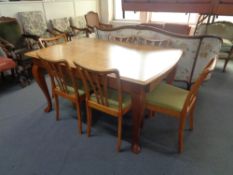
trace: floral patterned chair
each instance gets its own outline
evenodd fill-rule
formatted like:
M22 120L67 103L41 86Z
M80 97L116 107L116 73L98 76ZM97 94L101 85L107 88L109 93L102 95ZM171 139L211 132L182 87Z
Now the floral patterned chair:
M224 59L225 61L223 69L223 73L224 72L226 71L226 67L229 61L233 59L233 23L225 21L219 21L209 24L200 24L197 28L195 34L196 35L205 35L205 34L209 35L213 35L221 37L223 40L223 44L220 51L219 58Z
M13 60L17 63L16 69L16 74L18 79L22 86L25 86L30 83L32 76L31 78L31 73L32 63L31 59L25 56L24 57L24 53L30 50L30 44L27 42L28 38L32 39L34 38L23 34L22 33L20 27L16 19L15 18L5 17L0 17L0 45L2 49L3 49L5 53L5 57L11 58Z
M75 30L75 32L77 32L78 37L82 38L83 37L89 37L89 30L85 27L87 26L86 23L84 16L78 16L74 17L71 17L70 20L71 28Z
M45 20L41 11L29 11L25 12L18 12L18 16L23 28L24 33L33 37L35 38L33 39L38 41L39 37L50 37L55 35L55 33L47 28L47 25ZM32 41L34 40L29 40L33 48L39 48L38 42Z

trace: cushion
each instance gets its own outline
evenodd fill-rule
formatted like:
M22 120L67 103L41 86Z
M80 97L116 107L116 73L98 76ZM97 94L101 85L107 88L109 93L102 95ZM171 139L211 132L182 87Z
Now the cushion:
M76 17L72 17L71 20L71 25L76 27L79 28L86 28L86 22L84 16L78 16Z
M16 63L11 59L3 57L0 57L0 72L3 72L7 70L12 69L16 67Z
M118 109L119 106L118 101L118 92L116 90L112 89L108 89L108 99L109 107L111 108ZM131 96L129 94L125 93L123 93L122 96L122 109L127 108L131 103ZM97 102L97 100L95 94L93 93L90 98L90 100Z
M229 52L231 50L232 46L233 45L231 41L227 39L223 39L223 44L221 48L221 52Z
M189 91L173 86L168 84L162 83L156 87L153 91L147 94L146 99L146 103L152 105L158 106L164 108L173 110L179 112L181 112L183 108L185 101L189 92Z

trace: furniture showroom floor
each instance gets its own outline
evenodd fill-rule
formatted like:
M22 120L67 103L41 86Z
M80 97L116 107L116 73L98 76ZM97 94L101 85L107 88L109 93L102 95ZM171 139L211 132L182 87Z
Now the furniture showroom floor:
M146 119L144 125L141 136L142 152L137 155L132 153L130 149L131 127L131 121L129 116L126 116L123 125L123 133L122 152L117 153L115 149L116 139L116 127L117 121L98 112L94 112L94 120L91 138L87 138L86 133L85 113L83 110L83 135L78 134L76 119L76 112L68 101L61 99L61 120L57 122L55 119L55 111L48 113L43 112L46 103L38 86L34 81L31 85L24 88L8 81L0 83L0 170L0 174L5 175L71 175L102 174L100 175L121 174L133 175L142 174L153 175L157 174L162 175L183 175L181 174L206 175L233 174L233 169L232 165L233 159L233 132L232 127L233 119L232 115L233 109L233 61L228 65L228 69L226 73L222 73L222 69L223 61L220 60L211 79L200 88L195 114L195 123L193 132L186 130L184 142L185 148L182 154L177 154L177 130L178 124L176 119L166 118L159 115L151 119Z

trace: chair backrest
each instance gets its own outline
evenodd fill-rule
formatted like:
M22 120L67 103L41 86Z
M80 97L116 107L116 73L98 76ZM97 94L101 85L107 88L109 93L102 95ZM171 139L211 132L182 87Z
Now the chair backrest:
M196 101L196 98L199 88L204 80L205 80L209 73L213 70L214 66L216 63L216 59L212 59L206 66L202 72L199 76L198 78L192 86L187 97L184 105L184 109L186 109L192 104Z
M26 46L26 44L23 40L23 39L20 27L16 19L15 18L5 17L0 17L0 37L5 40L9 42L10 44L14 45L15 48L23 48L21 47Z
M62 32L71 32L72 30L70 27L70 23L68 18L66 17L64 18L59 18L50 20L51 24L53 28L57 29Z
M30 34L39 36L43 36L46 33L47 25L43 16L43 15L42 11L31 11L27 12L18 12L18 16L21 23L24 31L26 34Z
M198 26L197 27L195 35L210 35L219 36L219 37L227 39L232 41L233 39L233 31L232 33L233 27L233 23L226 21L218 21L213 23L207 24L205 23L201 24Z
M92 11L91 11L89 12L85 15L85 17L87 26L92 27L99 27L100 26L99 22L100 24L98 14Z
M86 21L84 16L77 16L75 17L71 17L70 20L70 24L75 27L80 28L86 28L86 24L87 26Z
M86 96L87 101L90 100L90 91L91 89L94 93L96 98L96 102L100 105L106 107L111 107L109 102L110 92L112 92L112 90L110 87L110 81L114 81L116 85L116 89L118 102L118 110L122 112L122 90L120 77L119 73L117 69L114 69L103 71L92 70L87 68L83 67L76 63L74 63L78 71L78 72L82 79L84 85Z
M49 74L51 78L52 86L53 88L57 88L60 91L64 93L69 94L72 92L72 94L75 93L76 97L79 98L78 89L78 81L76 81L75 73L74 75L67 61L63 60L55 61L48 60L39 56L42 61L42 62ZM71 88L73 88L73 91L71 91Z
M66 42L68 41L66 34L60 34L53 37L47 38L39 38L39 44L41 48L44 48L54 45Z

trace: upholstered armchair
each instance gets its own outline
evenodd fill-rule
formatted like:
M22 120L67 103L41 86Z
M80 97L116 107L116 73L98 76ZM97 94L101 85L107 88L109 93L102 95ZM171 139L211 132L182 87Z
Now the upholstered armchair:
M202 24L198 26L196 30L195 35L202 35L206 34L209 35L213 35L221 37L223 40L223 44L220 51L219 57L220 59L224 59L225 61L223 69L223 73L224 72L226 71L226 67L228 63L232 58L233 60L233 23L225 21L219 21L209 24Z
M71 27L70 28L70 23L68 19L69 18L64 17L66 18L59 18L50 20L51 25L53 30L54 30L59 33L59 34L64 33L67 35L68 40L71 40L71 37L75 36L75 34Z
M31 73L31 68L32 64L30 59L24 56L25 52L29 51L29 47L30 47L27 41L28 38L33 39L33 37L27 36L22 34L20 27L18 23L15 18L5 17L0 17L0 45L2 49L6 53L6 57L12 58L17 64L16 71L19 80L22 86L24 86L30 83Z
M39 37L50 37L55 35L55 33L51 30L48 29L47 26L46 22L41 11L30 11L28 12L18 12L18 16L20 21L22 25L23 31L24 33L31 36L32 37L34 37L34 40L29 40L29 41L33 48L39 48L38 42L36 42L34 41L36 40L38 41Z
M82 38L83 37L89 37L89 31L86 26L87 26L86 23L84 16L75 16L77 17L72 17L70 18L70 22L71 26L70 27L77 33L78 37Z
M90 31L90 32L94 32L94 27L100 28L103 29L108 29L112 28L112 25L108 24L105 24L100 22L98 14L92 11L88 12L85 16L87 26Z

